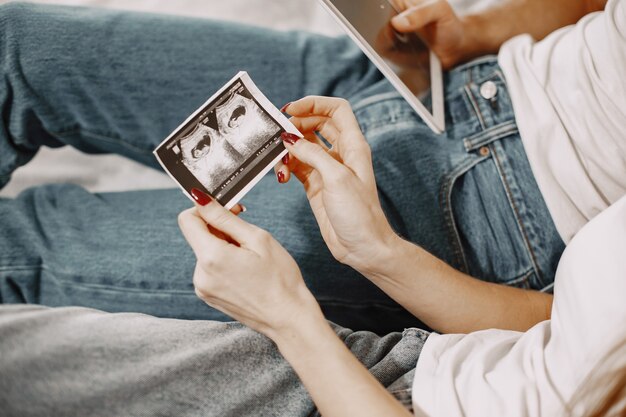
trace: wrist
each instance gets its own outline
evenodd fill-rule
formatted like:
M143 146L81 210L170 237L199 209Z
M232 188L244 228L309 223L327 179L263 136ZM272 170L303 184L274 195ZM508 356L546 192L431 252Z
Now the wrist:
M280 315L280 319L273 322L263 333L278 344L282 341L286 341L298 335L301 331L309 326L315 325L319 326L318 322L326 324L326 320L317 301L306 287L302 290L303 294L299 297L294 297L291 308L284 309Z
M495 30L495 26L491 24L488 18L481 14L466 15L461 19L463 30L463 41L460 49L462 55L458 62L464 62L481 56L498 53L500 47L506 39Z
M289 321L289 324L279 327L273 328L267 336L271 338L276 344L281 353L288 359L294 355L300 355L307 350L314 347L319 346L319 342L329 335L334 335L334 332L325 318L318 304L316 302L316 309L311 309Z
M381 281L394 282L396 277L404 275L401 273L412 264L418 260L420 248L409 242L394 234L392 238L388 239L385 244L378 247L377 256L370 261L367 266L357 270L373 282Z

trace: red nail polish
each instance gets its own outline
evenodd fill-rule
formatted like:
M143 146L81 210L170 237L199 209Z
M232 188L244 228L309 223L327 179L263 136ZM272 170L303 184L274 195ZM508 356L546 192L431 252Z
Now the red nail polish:
M288 165L290 160L290 158L289 154L286 154L282 159L282 161L284 165Z
M292 103L293 102L290 102L288 103L281 108L281 112L285 113L287 109Z
M277 176L278 182L281 183L281 184L285 182L285 176L283 172L282 171L278 171Z
M191 195L196 202L201 206L205 206L211 203L213 201L212 200L207 194L196 188L191 189Z
M292 145L293 145L297 142L302 139L302 138L294 134L286 132L283 132L281 135L281 139L286 142Z

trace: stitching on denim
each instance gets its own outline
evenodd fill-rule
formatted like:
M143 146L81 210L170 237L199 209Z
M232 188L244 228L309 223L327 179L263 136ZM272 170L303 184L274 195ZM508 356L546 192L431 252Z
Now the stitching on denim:
M478 104L469 87L469 83L464 86L465 93L466 93L475 112L477 117L478 117L481 127L484 130L486 127L486 123L481 112Z
M77 134L89 137L93 139L121 146L129 150L146 155L151 155L153 150L143 149L128 143L119 137L114 137L110 135L95 132L78 127L71 128L52 131L49 133L58 137L62 137Z
M517 205L514 200L513 195L509 183L509 179L504 171L500 157L497 151L493 145L489 145L491 149L498 172L500 175L510 205L514 213L515 218L524 241L525 246L534 268L540 285L545 285L539 269L535 254L533 250L520 214Z
M451 72L459 72L464 71L468 69L472 69L478 66L485 64L494 64L498 62L497 55L487 55L482 57L481 57L471 61L458 66L454 68Z
M115 287L103 284L87 283L77 282L55 276L55 280L73 287L91 288L105 290L112 292L117 292L148 293L171 294L194 296L192 297L197 298L197 297L192 289L186 290L162 289L143 288L123 287ZM49 268L41 268L47 271L51 271ZM57 270L55 273L59 273Z
M0 272L13 271L24 271L36 269L43 269L43 266L39 264L35 265L30 265L10 266L0 266Z
M487 129L464 139L463 141L466 151L470 152L476 149L519 132L516 124L513 120Z
M75 287L79 286L89 288L95 288L108 290L112 292L139 292L170 293L187 295L185 294L196 296L192 291L181 290L163 289L139 288L127 287L114 287L109 285L101 284L78 282L59 276L60 275L74 276L71 274L57 270L53 270L43 263L38 265L31 265L9 266L0 267L0 272L15 271L41 270L54 273L54 279L66 285L71 285Z
M490 156L475 158L468 157L460 166L445 177L440 192L440 206L443 212L451 245L455 254L457 263L461 266L462 271L468 273L469 269L466 255L462 247L462 243L452 208L452 193L454 186L460 177L481 162L489 158Z
M534 274L534 271L531 267L531 269L522 274L516 278L506 281L502 281L503 284L510 286L515 286L521 283L527 283L529 280L530 276Z
M498 81L503 83L506 87L506 83L503 76L501 71L500 70L496 68L491 72L479 78L474 80L474 83L477 87L487 81Z
M353 112L356 113L365 109L371 105L380 103L381 102L399 99L403 99L399 93L395 92L385 92L387 93L382 93L362 99L353 106Z
M552 291L555 285L555 283L553 282L551 283L540 290L540 292L547 292Z
M414 119L415 113L408 113L405 115L411 116L411 119L407 119L397 120L392 123L390 120L383 120L374 122L370 124L364 123L362 125L362 134L370 133L379 129L383 128L387 128L391 130L394 130L406 124L410 125L413 127L417 127L426 126L421 124L418 120Z
M188 290L160 289L124 287L116 287L104 284L78 282L58 276L59 274L64 275L73 275L60 271L54 271L44 264L39 264L35 265L5 266L0 266L0 272L15 271L42 270L53 272L56 280L64 284L80 287L101 289L113 292L144 292L170 294L179 294L196 296L192 289ZM318 298L318 303L323 303L327 305L367 307L373 307L381 309L402 311L405 309L398 305L391 305L374 302L360 302L354 301L346 302L341 300L337 300Z

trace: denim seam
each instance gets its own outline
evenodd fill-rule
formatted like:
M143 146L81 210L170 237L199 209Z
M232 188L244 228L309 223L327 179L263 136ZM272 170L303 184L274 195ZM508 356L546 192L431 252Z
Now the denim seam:
M386 101L401 99L403 99L401 95L397 92L384 92L386 93L377 94L363 99L354 104L353 111L355 114L360 111L367 109L367 107L373 104L377 104Z
M31 265L11 266L0 266L0 272L15 271L24 271L36 269L43 269L43 267L40 263L36 265Z
M452 207L452 191L458 179L472 168L481 162L489 158L489 156L481 157L475 159L470 157L466 158L465 162L463 163L448 175L444 177L444 179L440 193L440 206L442 207L450 241L456 256L457 263L461 266L462 270L467 273L469 272L469 267L466 256L462 248L462 244Z
M494 81L499 81L503 83L506 87L506 82L504 78L503 74L500 70L496 68L492 72L473 80L472 84L473 84L478 87L487 81L491 80Z
M531 268L531 269L525 272L516 278L514 278L508 281L503 281L502 283L509 286L515 286L521 283L527 283L529 280L530 276L534 274L535 272L533 268Z
M409 124L414 127L419 125L415 120L396 120L392 122L390 120L369 124L370 125L363 123L362 126L363 133L370 133L375 130L383 128L396 129L404 124ZM413 116L414 113L411 113L410 116Z
M152 154L152 150L140 148L128 143L119 137L114 137L110 135L95 132L79 127L72 127L74 128L62 129L49 132L55 136L60 137L69 136L74 134L78 134L82 136L88 136L93 139L112 144L121 146L129 150L146 155Z
M102 284L86 283L77 282L72 280L58 277L57 274L70 275L59 271L54 271L55 275L55 280L65 284L69 284L73 286L81 287L106 289L115 292L156 292L165 293L188 294L188 291L182 290L158 289L125 287L121 288ZM36 265L8 266L0 266L0 272L21 271L34 270L34 269L52 272L53 271L44 264L40 264ZM190 295L196 295L192 292Z
M91 288L98 288L108 290L112 292L154 292L170 294L180 294L196 296L193 291L165 289L140 288L126 287L116 287L104 284L86 283L78 282L55 276L55 280L73 286ZM380 303L368 302L359 303L354 301L346 302L339 300L330 300L318 299L318 302L328 305L367 307L373 307L391 310L405 310L402 307ZM37 270L53 271L45 265L38 264L36 265L6 266L0 266L0 272L23 271L39 269ZM64 274L65 273L56 271L56 273Z
M466 94L469 99L470 103L474 110L476 115L478 118L482 129L485 130L486 128L486 124L482 114L479 106L469 87L470 84L465 84L464 89Z
M494 158L495 164L504 186L507 198L512 209L519 229L521 233L527 251L538 279L541 286L545 285L540 272L535 254L527 234L526 228L522 220L516 203L512 193L509 181L511 181L508 176L504 171L501 159L497 151L493 145L490 145Z
M502 123L490 128L468 137L463 140L464 145L467 152L471 152L479 148L490 144L496 141L512 135L518 133L518 129L516 123L513 121Z
M477 66L485 64L493 64L498 62L497 55L487 55L473 60L458 66L453 69L452 72L464 72L469 69L475 68Z

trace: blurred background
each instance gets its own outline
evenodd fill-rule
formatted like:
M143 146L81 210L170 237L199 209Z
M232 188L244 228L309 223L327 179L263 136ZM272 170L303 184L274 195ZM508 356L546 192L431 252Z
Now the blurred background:
M117 0L38 0L39 3L111 8L183 15L213 19L230 20L281 30L297 29L325 34L331 36L342 35L342 31L316 0ZM7 187L0 191L0 196L11 197L28 187L49 183L72 183L81 185L93 192L120 191L138 189L171 188L176 186L171 179L162 173L114 155L85 155L69 147L58 149L42 149L30 163L16 171ZM482 7L497 0L451 0L460 12ZM206 91L207 99L214 91ZM8 3L8 0L0 0L0 4ZM234 73L239 69L232 69Z

